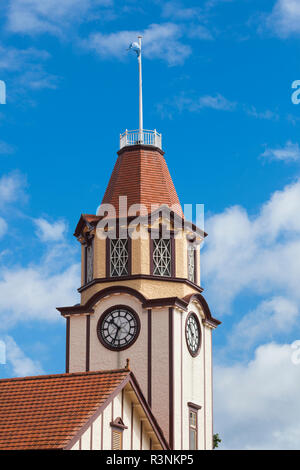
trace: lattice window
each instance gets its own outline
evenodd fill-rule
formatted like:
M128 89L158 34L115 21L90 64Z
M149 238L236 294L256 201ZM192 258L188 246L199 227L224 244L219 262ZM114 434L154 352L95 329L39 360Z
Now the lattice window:
M192 244L189 244L188 247L188 279L193 282L195 282L195 250Z
M114 277L118 277L128 275L128 261L129 257L128 250L128 239L110 239L110 276Z
M94 257L93 240L90 240L88 244L85 248L85 283L88 283L93 280L93 259Z
M154 238L153 243L153 274L161 276L171 276L171 239L161 239L155 240Z
M122 432L120 431L112 430L112 450L122 450Z

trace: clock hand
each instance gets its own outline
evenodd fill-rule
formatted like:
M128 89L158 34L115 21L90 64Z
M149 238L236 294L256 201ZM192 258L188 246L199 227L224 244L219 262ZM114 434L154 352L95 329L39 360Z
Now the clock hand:
M192 336L194 337L195 334L194 333L191 326L189 326L189 330Z
M108 322L111 326L112 326L116 328L119 326L114 322L114 319L113 319Z
M116 333L113 340L113 345L115 343L117 335L120 329L120 327L116 325L115 325L117 328Z

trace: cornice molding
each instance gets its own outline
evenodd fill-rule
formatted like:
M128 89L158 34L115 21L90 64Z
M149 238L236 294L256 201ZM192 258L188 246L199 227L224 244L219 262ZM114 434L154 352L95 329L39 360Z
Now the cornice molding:
M129 153L135 151L133 152L140 151L148 151L157 152L161 154L162 155L166 154L165 153L163 150L158 147L152 145L138 144L136 145L132 145L123 147L123 148L118 151L117 152L118 155L120 155L124 153Z
M206 301L200 293L191 294L182 298L175 297L147 299L145 296L138 291L130 287L122 285L114 285L101 290L93 295L86 303L85 305L79 305L64 307L58 307L57 310L64 316L80 315L88 313L93 314L95 304L103 298L116 293L124 293L132 296L138 299L141 303L143 308L170 307L176 307L184 311L187 311L189 305L192 300L198 301L202 308L205 315L205 321L210 327L215 328L222 323L220 321L212 317L210 310Z
M161 282L177 282L186 284L193 288L199 292L203 292L203 288L200 286L185 278L171 277L160 276L143 274L137 274L133 275L118 277L114 277L96 278L87 284L84 285L77 289L79 293L80 293L95 285L99 283L118 282L141 279L139 280L148 280L152 281L153 280Z

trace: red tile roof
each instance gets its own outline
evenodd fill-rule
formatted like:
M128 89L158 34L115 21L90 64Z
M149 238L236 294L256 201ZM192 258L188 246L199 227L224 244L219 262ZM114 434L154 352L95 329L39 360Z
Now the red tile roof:
M182 211L179 200L162 151L154 147L137 145L138 146L128 146L119 151L117 160L105 193L103 198L102 203L110 203L114 205L118 217L119 205L119 196L127 196L127 204L128 208L134 204L144 204L146 208L146 213L151 213L151 204L166 205L170 206L175 205L179 207L173 211L182 216Z
M126 379L130 374L129 370L119 370L40 376L0 380L0 449L12 450L29 449L63 449L101 405L105 403L108 398Z

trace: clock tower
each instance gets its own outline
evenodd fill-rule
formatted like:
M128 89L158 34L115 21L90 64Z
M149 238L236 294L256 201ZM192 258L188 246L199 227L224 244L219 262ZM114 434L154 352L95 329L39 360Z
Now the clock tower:
M66 372L75 372L122 368L129 357L132 370L151 409L172 449L213 449L212 350L212 331L221 323L213 317L202 293L200 273L200 247L206 234L185 218L165 160L161 142L161 135L156 131L144 131L140 121L139 131L126 131L120 137L120 147L115 165L97 214L82 214L74 233L81 246L82 267L80 292L81 300L79 305L57 308L66 320Z

